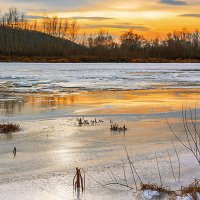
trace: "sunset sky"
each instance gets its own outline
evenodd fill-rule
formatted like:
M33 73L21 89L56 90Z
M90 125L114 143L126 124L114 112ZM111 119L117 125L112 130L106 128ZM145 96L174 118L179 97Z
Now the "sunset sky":
M196 28L200 28L200 0L125 0L60 0L0 0L0 6L1 12L5 12L9 7L14 6L19 10L24 12L30 18L37 19L44 15L49 16L57 15L59 17L73 17L77 18L80 24L82 32L86 32L87 34L96 32L100 29L104 29L109 30L109 32L115 35L119 35L126 30L133 28L135 31L148 37L162 36L167 32L173 30L179 30L186 26L190 30Z

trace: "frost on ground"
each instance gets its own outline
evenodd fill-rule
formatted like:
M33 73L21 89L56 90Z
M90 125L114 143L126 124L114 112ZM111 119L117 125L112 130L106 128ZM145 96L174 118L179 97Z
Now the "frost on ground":
M182 197L178 196L177 199L178 200L189 200L193 199L191 195L186 195L188 196ZM197 200L200 200L200 193L197 193Z
M143 194L141 195L143 199L148 199L149 200L155 197L158 197L160 195L159 192L150 190L145 190L141 193Z
M170 199L169 195L165 194L162 194L156 191L148 190L144 190L141 194L140 198L143 200L148 200L163 199ZM200 193L197 193L197 199L195 199L190 195L189 194L186 196L177 196L176 200L200 200Z
M80 166L86 171L86 190L81 200L100 200L133 199L133 191L125 191L115 185L111 188L104 189L96 181L102 184L106 184L113 182L107 173L111 174L110 169L119 182L124 183L124 171L126 171L127 182L133 186L132 179L133 179L129 163L126 157L126 153L122 145L122 141L126 147L132 161L143 183L153 182L159 186L159 175L156 167L155 152L158 152L158 161L162 177L163 186L169 186L172 190L177 190L184 186L188 186L194 179L194 177L199 178L199 167L194 158L179 143L175 143L180 154L181 166L181 177L180 182L174 182L171 170L170 165L167 159L167 149L169 151L176 176L178 177L178 165L176 155L171 144L170 146L171 137L165 124L161 120L154 122L151 119L135 122L128 116L112 116L112 120L119 122L121 124L125 121L129 129L127 134L118 134L114 135L110 133L110 129L109 119L105 117L101 117L105 123L94 126L78 126L76 118L71 117L28 121L20 122L22 130L16 134L12 134L12 139L2 134L0 150L1 154L0 163L0 199L13 200L23 199L32 200L36 199L35 196L40 197L39 199L56 199L61 200L65 199L69 200L74 199L73 189L71 185L73 179L75 167ZM159 197L157 192L146 191L143 195L146 199L168 199ZM17 155L14 159L12 152L13 146L17 146ZM137 184L139 189L140 182L137 178ZM159 133L162 128L162 135ZM139 200L143 199L140 196Z

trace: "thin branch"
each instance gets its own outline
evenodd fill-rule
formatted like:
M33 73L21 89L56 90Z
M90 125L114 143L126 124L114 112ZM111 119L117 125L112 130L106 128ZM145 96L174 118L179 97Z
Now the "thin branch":
M125 150L127 154L127 159L128 159L131 171L134 182L136 190L137 190L137 185L135 177L131 163L131 161L127 152L126 148L125 146Z
M142 183L142 181L138 173L137 172L137 171L132 162L130 158L127 150L125 146L125 148L126 154L128 159L131 166L131 168L133 168L137 176L141 183Z
M191 149L184 144L179 138L173 130L170 124L169 123L167 117L166 119L168 126L173 134L182 145L190 151L193 150Z
M179 156L175 146L173 142L172 143L173 147L176 154L179 165L179 174L178 181L180 181L181 171L181 166Z
M170 154L169 155L169 151L167 151L170 164L172 172L172 174L174 178L174 179L176 183L176 179L173 167Z
M173 130L167 119L166 120L168 125L170 129L173 134L182 145L192 153L200 165L200 136L197 130L196 125L196 106L195 109L195 119L193 119L193 114L191 109L189 107L190 113L190 124L192 123L194 130L195 131L192 131L189 125L189 123L187 117L187 113L186 109L184 110L182 105L182 119L184 130L184 132L187 138L187 144L184 143L177 135ZM199 139L199 143L198 145L198 141ZM180 161L179 162L180 164Z
M125 165L122 159L122 165L123 169L124 179L127 185L128 185L127 177L126 174Z
M162 187L163 184L162 183L161 174L158 162L157 154L155 153L156 160L158 172L159 172L159 175L161 187Z

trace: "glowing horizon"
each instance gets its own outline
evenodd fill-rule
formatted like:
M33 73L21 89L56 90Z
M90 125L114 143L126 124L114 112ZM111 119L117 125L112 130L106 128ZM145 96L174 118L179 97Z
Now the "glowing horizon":
M10 0L3 2L6 0L0 0L1 9L1 13L7 11L9 7L14 6L31 18L36 19L40 18L42 16L56 16L65 18L78 18L82 33L86 32L86 34L95 33L100 29L104 29L115 35L119 35L132 28L134 31L147 37L160 37L173 30L179 30L185 27L189 30L200 29L200 2L193 0L186 1L182 0L135 0L134 3L130 0L125 1L119 0L107 0L103 1L97 0L76 0L72 1L66 0L57 1L53 0L48 1L44 0L32 0L28 1L22 0Z

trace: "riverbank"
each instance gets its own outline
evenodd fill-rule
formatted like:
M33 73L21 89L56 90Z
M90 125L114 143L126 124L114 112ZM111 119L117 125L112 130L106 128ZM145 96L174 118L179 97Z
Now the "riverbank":
M105 57L85 56L80 56L60 57L52 57L54 56L49 57L29 56L31 57L21 56L0 56L0 62L13 62L32 63L200 63L200 59L183 59L179 58L175 59L153 58L136 58L138 59L133 58L119 57L121 58L115 57Z

